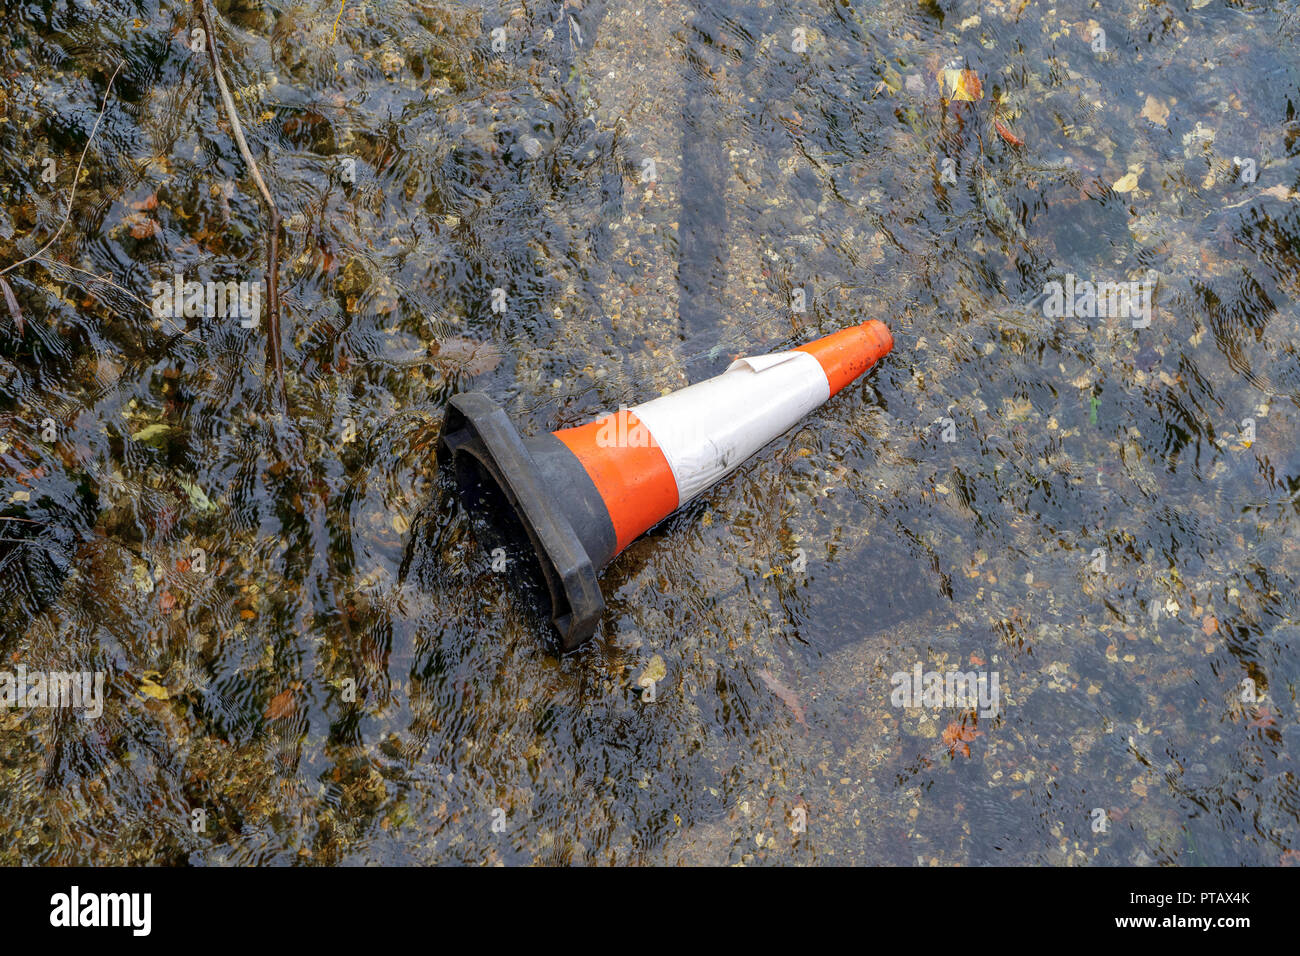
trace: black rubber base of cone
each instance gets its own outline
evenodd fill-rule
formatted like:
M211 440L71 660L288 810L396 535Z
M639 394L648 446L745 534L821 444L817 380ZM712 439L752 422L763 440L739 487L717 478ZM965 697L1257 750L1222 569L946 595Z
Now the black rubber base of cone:
M490 519L515 519L528 535L550 593L553 620L565 651L574 649L591 637L605 608L596 573L613 556L614 532L602 502L576 458L551 434L525 443L502 409L486 395L475 392L456 395L450 401L439 442L439 467L452 466L459 487L475 502L482 500L482 482L489 478L504 495L514 516L486 515Z

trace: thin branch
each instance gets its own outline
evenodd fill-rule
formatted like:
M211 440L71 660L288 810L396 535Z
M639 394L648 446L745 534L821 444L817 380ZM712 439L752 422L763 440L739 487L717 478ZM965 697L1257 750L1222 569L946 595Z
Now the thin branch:
M214 74L236 143L253 177L266 207L269 219L268 230L266 323L269 342L268 359L274 371L279 399L282 406L287 408L281 338L278 281L279 235L281 219L278 209L247 143L232 97L219 61L215 33L205 0L199 0L198 8L207 36L207 43Z
M44 256L38 256L34 259L48 266L54 266L90 277L117 290L141 305L147 310L151 310L151 306L144 300L124 287L105 276L101 276L93 272Z
M35 253L0 270L0 276L41 256L60 236L70 219L77 186L86 155L93 141L106 110L108 100L115 79L125 62L120 60L106 87L101 108L82 152L73 181L64 218L53 236Z
M334 22L331 37L331 43L336 42L338 26L346 6L347 0L341 0L339 10Z
M142 306L148 314L152 315L152 308L150 304L124 287L106 277L42 255L36 261L45 265L48 271L50 266L66 269L79 273L105 284L117 290ZM167 343L163 351L168 351L173 343L181 338L200 334L202 328L186 329L177 327L176 331L168 330L172 337ZM36 288L35 284L29 280L24 280L29 285ZM73 280L66 280L75 284L81 284ZM4 279L0 279L0 284L4 283ZM172 321L173 327L177 324Z

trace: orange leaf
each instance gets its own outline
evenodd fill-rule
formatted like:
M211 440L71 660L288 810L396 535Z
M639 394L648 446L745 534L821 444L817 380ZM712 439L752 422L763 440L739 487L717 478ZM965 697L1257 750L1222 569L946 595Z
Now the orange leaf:
M1202 631L1208 636L1217 632L1218 628L1218 623L1216 618L1208 614L1202 620Z
M298 706L294 695L294 688L291 687L274 696L264 712L264 718L275 720L294 714Z
M952 720L942 734L942 742L948 746L950 755L955 757L956 753L960 752L967 757L971 757L969 743L982 734L973 724L968 727L964 718L961 723Z
M251 620L256 618L256 612L250 609L244 609L240 611L240 617L245 620Z
M804 712L796 694L782 683L766 669L761 669L757 674L772 693L780 699L791 711L796 720L802 725L807 726Z
M999 120L995 120L994 125L997 132L1006 142L1016 146L1024 146L1024 140L1010 131L1010 129Z
M161 232L161 227L157 221L142 213L136 212L130 214L125 218L124 222L129 228L131 235L138 239L145 239Z
M971 666L985 666L986 661L973 652L971 652L969 659Z
M1258 717L1247 724L1247 728L1262 729L1268 729L1276 726L1276 719L1267 708L1260 708Z

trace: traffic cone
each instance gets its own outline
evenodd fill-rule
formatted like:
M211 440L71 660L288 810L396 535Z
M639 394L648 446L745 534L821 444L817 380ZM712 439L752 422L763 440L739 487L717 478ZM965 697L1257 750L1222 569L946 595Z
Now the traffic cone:
M461 487L480 501L499 488L528 535L550 592L554 621L567 652L590 638L605 607L596 574L633 540L718 480L868 370L893 347L892 336L884 324L874 320L840 331L790 351L739 359L720 375L637 406L618 410L588 424L523 439L503 412L485 393L462 393L451 398L439 443L438 461L451 464Z

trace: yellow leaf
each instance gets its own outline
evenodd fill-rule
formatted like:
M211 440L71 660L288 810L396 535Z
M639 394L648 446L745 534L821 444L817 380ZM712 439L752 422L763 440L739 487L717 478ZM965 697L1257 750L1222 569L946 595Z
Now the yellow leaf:
M186 493L192 506L198 510L203 511L211 510L215 507L199 485L182 478L178 481L182 488Z
M645 686L651 682L657 682L667 675L666 664L660 655L654 654L637 681L640 686Z
M169 691L155 680L155 678L161 679L161 674L155 671L151 671L143 675L140 686L137 691L137 696L144 700L140 695L159 700L166 700L170 699Z
M1154 96L1148 95L1141 113L1141 116L1158 125L1165 126L1170 112L1169 108Z
M1135 173L1129 173L1113 184L1114 191L1118 193L1127 193L1132 191L1137 188L1138 182L1138 175Z
M983 98L982 84L978 74L974 70L964 69L946 68L940 72L939 77L941 85L948 99L966 101L977 101Z
M150 442L166 435L171 429L170 425L163 423L156 423L145 427L136 432L131 435L131 440L141 442Z

